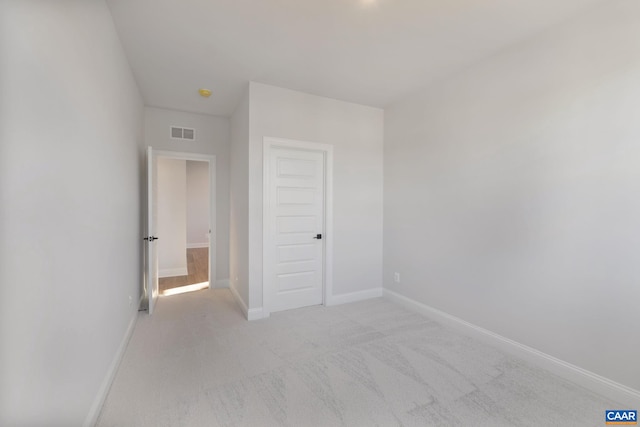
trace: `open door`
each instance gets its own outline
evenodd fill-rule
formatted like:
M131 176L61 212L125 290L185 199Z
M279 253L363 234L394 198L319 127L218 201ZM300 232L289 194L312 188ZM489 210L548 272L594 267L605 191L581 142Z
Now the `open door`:
M155 236L157 221L157 171L155 157L152 147L148 147L147 156L147 227L145 240L147 245L146 256L146 276L147 280L146 287L148 303L148 311L151 315L159 296L158 275L158 261L156 240L159 238Z

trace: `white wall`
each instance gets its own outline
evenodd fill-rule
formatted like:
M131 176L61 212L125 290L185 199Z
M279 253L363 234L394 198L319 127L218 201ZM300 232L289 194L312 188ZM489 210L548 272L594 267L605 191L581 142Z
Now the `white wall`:
M437 85L389 107L385 112L385 224L384 283L389 289L635 389L640 389L640 342L637 338L640 321L640 270L637 263L640 252L640 56L640 2L607 1L598 8L501 53ZM393 272L401 272L401 284L393 284Z
M226 280L229 276L229 145L230 141L229 124L229 119L222 117L184 112L159 108L145 107L144 121L145 137L146 144L158 150L174 151L212 155L216 155L216 234L216 275L218 280ZM171 140L169 130L172 125L192 128L196 129L196 141Z
M334 145L334 263L333 296L382 287L382 219L383 111L378 109L252 82L250 88L249 218L250 308L262 307L262 188L263 137L267 136L329 144Z
M0 1L0 215L0 425L80 425L85 421L137 310L141 272L142 232L140 226L140 214L142 101L108 11L102 0L61 2L31 1Z
M187 213L187 247L204 247L208 246L209 236L209 204L210 200L209 185L209 166L207 162L201 161L186 161Z
M248 87L231 117L230 191L230 285L247 306L249 298L249 243L248 224L249 160L249 92Z
M186 253L187 245L187 176L186 161L175 159L159 157L157 161L157 233L159 237L157 244L159 277L183 276L188 274Z

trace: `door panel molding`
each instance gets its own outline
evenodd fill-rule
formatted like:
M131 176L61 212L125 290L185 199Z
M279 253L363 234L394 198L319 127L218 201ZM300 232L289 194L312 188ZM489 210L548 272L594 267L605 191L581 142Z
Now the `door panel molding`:
M333 145L327 144L271 137L263 137L263 259L262 272L263 298L262 317L268 317L274 307L271 298L273 287L273 255L269 252L273 247L271 223L269 219L271 211L271 198L279 196L271 194L271 168L270 159L273 149L288 149L306 152L323 153L324 163L324 232L322 238L324 242L323 265L323 279L322 304L326 306L331 304L333 285ZM284 162L279 162L278 167L281 178L291 177L302 178L295 166Z

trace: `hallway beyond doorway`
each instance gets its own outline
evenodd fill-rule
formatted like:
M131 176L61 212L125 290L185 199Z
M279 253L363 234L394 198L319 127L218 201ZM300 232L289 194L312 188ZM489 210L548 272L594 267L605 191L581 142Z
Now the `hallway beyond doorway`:
M189 248L187 251L187 263L188 275L186 276L164 277L159 279L159 285L160 295L163 295L165 291L185 286L208 282L208 273L209 267L208 262L209 256L209 252L208 248Z

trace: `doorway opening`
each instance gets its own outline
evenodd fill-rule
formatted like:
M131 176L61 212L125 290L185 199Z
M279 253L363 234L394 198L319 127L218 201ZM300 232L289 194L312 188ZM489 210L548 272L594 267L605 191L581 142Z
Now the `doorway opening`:
M158 240L159 278L159 288L160 296L168 296L209 288L209 240L210 234L209 163L204 161L188 160L163 157L159 157L157 165L158 169L158 235L165 237Z
M149 314L152 314L156 299L160 296L168 296L210 288L216 279L215 203L216 199L215 183L216 169L215 156L167 151L158 151L148 148L148 183L147 246L145 258L146 287L145 292Z

